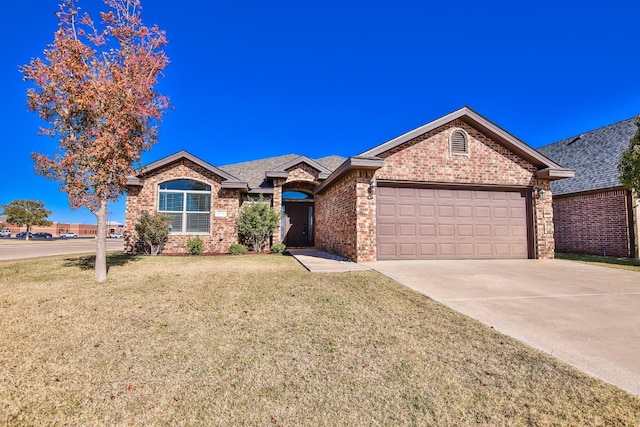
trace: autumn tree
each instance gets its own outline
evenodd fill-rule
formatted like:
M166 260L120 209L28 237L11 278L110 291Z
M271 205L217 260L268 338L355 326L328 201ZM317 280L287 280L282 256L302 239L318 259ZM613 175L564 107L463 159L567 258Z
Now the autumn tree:
M640 194L640 116L638 116L636 120L637 129L636 132L629 142L629 146L623 153L620 161L618 165L619 177L620 182L626 187L631 190L635 190L636 194Z
M25 239L29 241L29 233L33 226L46 226L51 225L51 221L47 220L47 218L52 212L46 209L44 202L35 200L16 200L6 204L0 205L3 208L1 214L6 216L7 223L13 224L19 227L26 226L26 231Z
M127 179L144 151L149 149L156 141L159 121L169 106L169 99L153 89L169 61L163 49L166 44L165 33L156 26L146 27L141 20L139 0L103 0L109 10L100 13L100 23L95 23L87 13L80 13L77 0L63 0L57 15L59 22L53 41L44 51L44 58L33 59L22 68L24 79L34 84L27 92L28 108L39 115L48 125L40 130L58 141L57 151L52 154L33 153L36 173L59 182L62 190L66 192L72 208L88 207L97 217L97 246L95 266L95 281L102 282L107 279L106 253L107 217L108 203L115 201L125 192Z

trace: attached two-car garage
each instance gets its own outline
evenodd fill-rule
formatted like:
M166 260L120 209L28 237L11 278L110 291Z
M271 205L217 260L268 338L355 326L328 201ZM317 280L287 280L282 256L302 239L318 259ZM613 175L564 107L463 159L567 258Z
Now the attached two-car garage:
M380 186L377 190L377 256L379 260L402 259L486 259L529 258L529 243L527 197L527 189L508 189L504 190L482 189L392 187Z

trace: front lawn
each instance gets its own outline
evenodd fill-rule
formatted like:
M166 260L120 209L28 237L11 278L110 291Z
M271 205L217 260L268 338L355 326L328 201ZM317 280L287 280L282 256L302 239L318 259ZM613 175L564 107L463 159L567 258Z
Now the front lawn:
M609 257L593 255L557 253L555 258L574 261L608 267L628 270L640 272L640 260L631 258L627 258Z
M376 273L310 274L291 257L266 255L249 256L128 258L120 254L111 254L108 283L94 284L91 258L71 256L0 263L0 425L304 425L313 426L426 425L640 425L640 399L574 369L447 308Z

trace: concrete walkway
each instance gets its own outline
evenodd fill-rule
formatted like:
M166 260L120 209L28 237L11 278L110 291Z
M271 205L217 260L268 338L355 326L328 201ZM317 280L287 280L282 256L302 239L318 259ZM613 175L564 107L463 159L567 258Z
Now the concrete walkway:
M286 250L309 271L315 273L327 273L370 270L369 268L338 256L326 253L313 248L300 248L296 249L290 249Z
M640 273L632 271L589 265L562 260L457 260L453 261L381 261L365 265L460 312L570 364L585 372L617 386L636 395L640 395Z

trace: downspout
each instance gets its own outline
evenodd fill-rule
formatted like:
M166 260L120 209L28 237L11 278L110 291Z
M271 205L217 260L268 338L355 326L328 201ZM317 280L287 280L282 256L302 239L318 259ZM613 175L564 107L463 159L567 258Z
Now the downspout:
M627 190L627 219L629 232L630 248L629 256L633 258L640 258L640 254L638 248L637 238L640 234L640 223L639 219L640 213L640 205L635 192Z

